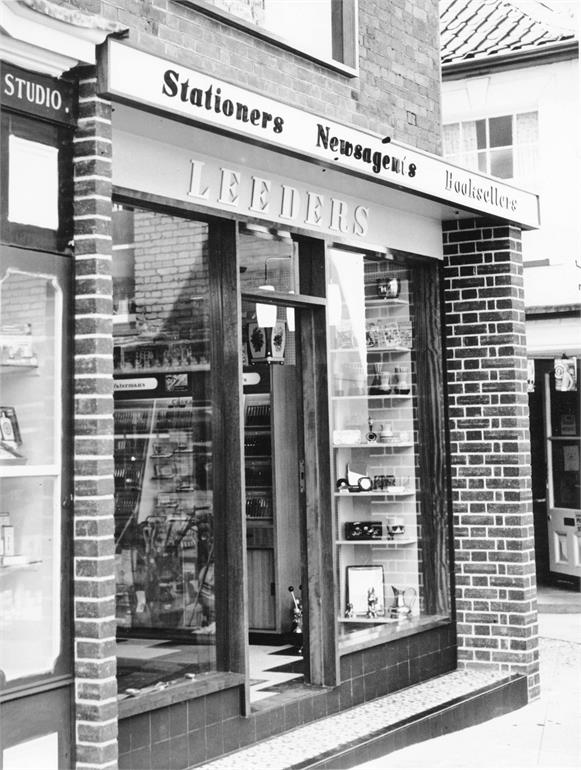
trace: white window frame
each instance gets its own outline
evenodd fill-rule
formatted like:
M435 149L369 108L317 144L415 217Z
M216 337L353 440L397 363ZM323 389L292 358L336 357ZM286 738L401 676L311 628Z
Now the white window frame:
M513 168L512 176L502 178L506 180L525 181L533 181L530 175L522 174L518 167L518 152L524 148L539 148L538 122L539 110L526 110L521 112L489 115L447 122L443 125L443 129L453 126L459 126L459 152L447 152L444 146L444 155L448 160L493 176L491 169L491 151L511 149ZM503 117L511 117L512 144L494 147L490 147L490 120ZM484 148L465 149L463 132L465 124L474 124L480 121L485 121L486 143ZM537 135L535 142L517 142L517 117L533 113L537 115ZM485 169L479 169L478 159L481 154L485 157L486 165ZM537 157L535 174L538 173L538 155ZM476 159L475 163L470 162L471 157Z

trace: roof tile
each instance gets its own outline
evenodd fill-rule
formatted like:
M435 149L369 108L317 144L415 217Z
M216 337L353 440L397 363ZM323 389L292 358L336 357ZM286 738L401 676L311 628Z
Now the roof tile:
M449 63L520 51L532 50L548 44L575 39L574 31L563 28L556 13L554 25L544 6L545 18L537 17L531 12L526 11L510 0L440 0L441 54L441 63Z

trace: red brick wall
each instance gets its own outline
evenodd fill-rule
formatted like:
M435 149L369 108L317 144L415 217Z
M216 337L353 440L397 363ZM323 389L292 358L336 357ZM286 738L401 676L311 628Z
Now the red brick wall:
M303 109L388 135L394 139L431 152L440 152L440 77L438 0L358 0L359 73L355 78L331 69L238 29L169 0L63 0L63 4L102 14L129 27L129 44L153 54L214 75Z
M75 344L74 367L75 398L74 565L75 697L77 768L115 768L117 763L117 705L115 623L113 440L111 226L111 138L110 105L96 96L96 82L94 71L80 73L78 127L74 142L75 238Z
M459 644L458 656L463 665L482 664L529 675L529 689L534 696L538 689L537 617L526 371L525 326L520 229L488 221L475 219L444 223L446 329L455 551L456 600Z

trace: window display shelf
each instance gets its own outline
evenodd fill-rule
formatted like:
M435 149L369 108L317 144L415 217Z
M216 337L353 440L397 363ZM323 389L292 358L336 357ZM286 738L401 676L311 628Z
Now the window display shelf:
M382 352L389 353L407 353L411 352L411 348L406 346L383 346L385 347L367 345L366 349L367 353L378 353ZM345 348L334 348L329 351L332 355L346 353L351 354L360 352L360 348L350 347Z
M0 478L13 478L36 477L49 477L59 475L60 471L59 467L55 465L28 465L16 464L6 465L0 464Z
M409 400L413 397L411 393L409 394L388 394L374 395L362 394L342 396L332 396L333 401L369 401L376 402L382 400Z
M342 617L338 618L338 623L349 624L370 624L374 625L383 624L397 624L402 622L400 619L381 616L369 618L362 616L351 618L346 618Z
M26 570L38 571L43 563L42 560L33 560L20 563L10 564L6 564L2 563L3 557L0 557L0 577L5 576Z
M581 440L581 436L577 435L563 435L559 436L549 436L547 437L549 441L577 441Z
M114 368L114 374L124 374L122 375L132 374L139 375L167 373L172 372L176 370L176 365L169 365L164 367L156 367L130 368L132 367L118 368ZM210 364L201 364L183 365L179 365L180 372L210 372Z
M381 298L376 299L366 299L365 304L366 307L381 306L406 306L407 308L408 302L403 299L393 298L387 299Z
M416 494L417 490L413 489L391 492L384 490L363 491L357 492L335 492L334 496L339 498L352 499L357 498L385 496L390 497L402 497L414 495Z
M396 548L408 545L417 544L417 539L401 539L399 540L337 540L335 541L337 545L352 545L359 546L357 545L369 546L376 548Z
M335 450L346 449L371 449L375 448L388 449L404 449L413 448L414 445L408 442L406 443L391 443L379 441L374 442L345 444L334 444L333 447Z

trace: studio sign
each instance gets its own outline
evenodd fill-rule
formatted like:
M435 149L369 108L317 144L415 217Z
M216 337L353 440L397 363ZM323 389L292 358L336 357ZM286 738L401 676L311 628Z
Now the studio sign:
M258 217L262 216L291 224L343 234L365 237L368 231L369 210L366 206L354 204L349 205L346 201L315 191L297 188L283 182L274 182L270 179L224 167L213 168L196 159L191 159L190 183L187 192L187 196L214 205L226 206Z
M1 96L2 106L8 107L53 121L68 124L74 124L73 103L73 86L69 82L52 78L3 63L2 67Z

